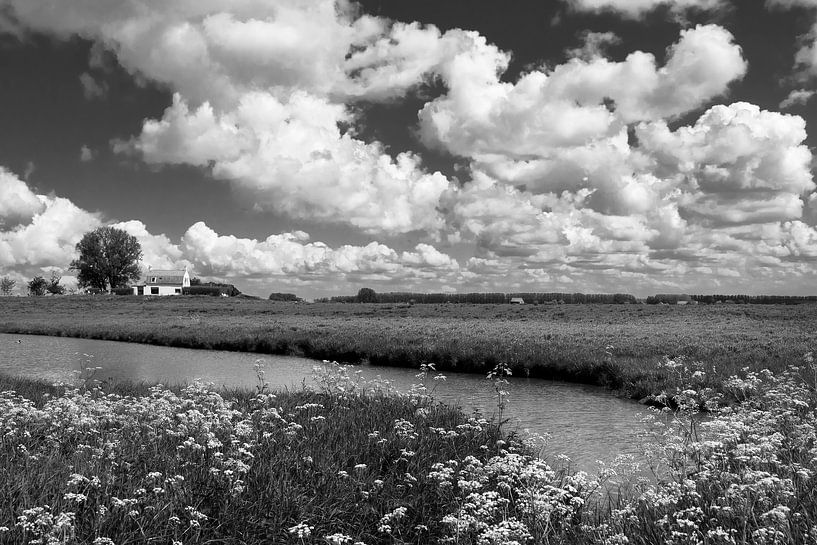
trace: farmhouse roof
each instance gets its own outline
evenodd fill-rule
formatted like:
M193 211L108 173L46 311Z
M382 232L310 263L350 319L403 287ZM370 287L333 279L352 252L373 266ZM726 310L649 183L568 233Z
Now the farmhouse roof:
M164 270L153 269L146 271L143 281L147 285L182 285L186 269L176 270Z

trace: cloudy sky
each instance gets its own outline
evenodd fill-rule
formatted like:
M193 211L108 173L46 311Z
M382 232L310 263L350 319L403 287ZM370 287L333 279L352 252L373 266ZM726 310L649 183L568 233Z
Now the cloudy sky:
M409 2L378 0L0 0L0 272L23 283L34 275L66 271L82 233L106 223L125 229L141 240L145 267L189 266L197 277L230 281L246 293L293 292L306 297L353 293L365 285L380 291L544 291L627 292L642 296L659 292L812 294L817 292L817 200L812 149L817 140L817 60L817 0L413 0Z

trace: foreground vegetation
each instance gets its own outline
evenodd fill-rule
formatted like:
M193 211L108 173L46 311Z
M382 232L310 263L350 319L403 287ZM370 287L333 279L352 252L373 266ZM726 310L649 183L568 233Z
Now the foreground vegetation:
M365 360L377 365L418 367L423 363L435 363L440 370L485 373L501 362L508 364L515 375L566 380L606 386L638 399L678 385L674 375L659 365L665 355L718 364L708 371L709 386L719 388L725 379L747 366L755 371L765 367L777 373L796 363L810 347L817 324L816 306L732 305L686 307L643 305L562 305L558 306L462 305L308 304L206 297L74 297L50 298L0 298L0 332L42 334L115 340L192 348L234 350L276 354L290 354L354 363Z
M748 373L725 382L742 404L722 408L717 394L703 386L706 371L678 360L663 363L682 378L684 389L668 393L680 410L675 418L655 427L647 458L656 478L638 482L612 497L604 486L627 466L604 468L596 475L554 470L513 436L502 436L497 425L432 402L421 385L404 395L352 379L345 368L323 375L320 389L272 393L262 386L255 392L215 392L200 384L178 389L129 385L83 388L52 387L24 380L0 379L0 528L0 541L13 544L238 543L356 544L397 543L517 544L804 543L817 540L817 449L815 445L815 365L810 358L805 369L791 369L777 377L768 372ZM708 405L712 416L703 422L694 415L700 405Z

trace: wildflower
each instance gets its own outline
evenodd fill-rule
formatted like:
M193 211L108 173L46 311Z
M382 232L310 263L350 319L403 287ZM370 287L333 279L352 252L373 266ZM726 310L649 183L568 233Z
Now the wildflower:
M336 533L325 537L328 543L332 545L346 545L353 542L353 538L347 535L340 533Z
M78 503L79 504L87 502L87 496L84 494L70 493L66 493L65 493L62 498L70 502Z
M76 486L83 483L89 480L81 474L73 473L69 478L66 484L68 486Z
M289 528L288 531L290 534L294 535L300 539L309 538L313 529L314 531L314 526L310 526L303 522Z
M407 508L402 506L396 508L382 517L379 522L378 529L379 532L387 534L391 534L394 530L393 524L394 524L404 518L407 512Z
M115 545L115 542L111 539L107 537L98 537L93 541L93 545Z

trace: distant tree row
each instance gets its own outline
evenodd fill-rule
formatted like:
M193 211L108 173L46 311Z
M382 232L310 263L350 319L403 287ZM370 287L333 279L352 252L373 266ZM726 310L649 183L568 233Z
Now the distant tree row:
M434 304L448 303L461 304L509 304L512 299L521 299L527 304L574 304L597 303L617 304L636 303L636 298L629 294L593 294L552 292L548 293L540 292L529 292L507 293L496 292L486 293L425 293L401 292L377 293L370 288L362 288L356 296L337 296L318 300L318 302L359 303L401 303Z
M289 293L271 293L268 298L268 299L272 301L293 302L302 301L302 299L295 294Z
M792 296L770 295L747 295L743 294L735 295L698 295L676 294L659 294L647 297L646 304L668 304L672 305L681 303L708 304L796 304L817 302L817 296Z
M432 293L398 292L376 293L372 288L361 288L357 295L344 296L316 299L316 302L351 303L392 303L441 304L445 303L464 304L510 304L512 299L521 299L527 304L634 304L639 302L634 295L620 293L612 294L594 294L551 292L525 292L507 293L497 292L475 293ZM677 294L657 294L646 298L646 304L677 304L681 303L704 304L795 304L817 302L817 296L740 295L699 295Z
M691 295L691 300L697 301L702 304L706 304L727 303L731 302L739 304L791 304L812 303L817 302L817 295L805 296L758 295Z

